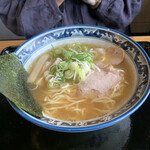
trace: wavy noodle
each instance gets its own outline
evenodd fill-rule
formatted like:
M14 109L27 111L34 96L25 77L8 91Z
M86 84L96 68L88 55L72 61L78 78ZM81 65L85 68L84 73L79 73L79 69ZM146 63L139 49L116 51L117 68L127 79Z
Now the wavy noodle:
M87 99L83 98L79 99L75 94L76 94L76 84L72 84L74 85L70 85L69 87L62 89L63 88L51 89L47 92L44 93L47 95L44 99L44 103L43 105L45 109L51 110L55 109L68 108L66 107L71 106L85 101ZM63 103L63 106L50 106L50 109L49 106L51 104L60 104Z
M51 116L55 116L58 112L60 110L64 111L68 111L68 113L73 112L80 115L79 119L80 118L82 118L82 116L86 115L88 111L88 108L86 108L86 103L89 99L86 97L80 97L80 98L76 95L77 91L77 84L73 83L74 84L68 83L64 84L59 88L51 89L50 90L46 92L46 91L44 92L46 96L45 95L43 106L42 105L45 114L49 114ZM120 96L123 91L124 85L125 87L124 79L114 87L113 88L110 93L109 96L102 98L103 99L99 98L90 99L91 103L90 101L91 105L92 103L99 104L95 107L93 107L93 112L91 111L95 117L108 113L115 108L116 104L115 97ZM100 105L104 105L103 106L102 108L97 107ZM75 116L70 117L72 120L74 117Z

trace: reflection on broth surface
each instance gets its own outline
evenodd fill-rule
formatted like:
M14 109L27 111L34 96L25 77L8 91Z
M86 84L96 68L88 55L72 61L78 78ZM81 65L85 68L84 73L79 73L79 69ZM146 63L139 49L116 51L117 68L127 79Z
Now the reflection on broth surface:
M29 76L28 81L32 92L34 97L39 103L42 106L43 112L46 116L59 119L59 120L72 121L77 121L88 120L105 115L111 113L125 104L132 94L135 89L136 79L134 66L127 54L119 47L111 47L107 48L96 45L82 43L76 43L72 44L66 45L54 48L38 57L29 68Z

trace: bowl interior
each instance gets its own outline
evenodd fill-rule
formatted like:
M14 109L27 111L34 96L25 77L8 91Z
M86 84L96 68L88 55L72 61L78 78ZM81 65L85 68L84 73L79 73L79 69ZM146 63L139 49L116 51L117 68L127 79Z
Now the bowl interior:
M105 47L109 47L113 45L123 48L126 54L128 55L136 73L136 83L137 85L135 90L134 88L134 92L127 103L126 103L118 110L108 115L91 120L85 121L75 122L63 121L57 120L53 118L37 118L25 112L20 110L12 104L19 113L24 117L34 123L49 129L72 132L80 132L98 129L106 127L111 125L121 120L130 115L141 106L148 96L149 92L150 79L149 78L149 70L150 63L149 58L142 48L135 42L127 36L123 34L113 30L105 28L94 26L86 26L71 26L58 28L45 32L34 37L29 40L19 47L15 52L23 65L27 70L30 65L38 56L52 48L52 46L60 46L65 44L78 42L85 43L92 43L98 45L104 46Z

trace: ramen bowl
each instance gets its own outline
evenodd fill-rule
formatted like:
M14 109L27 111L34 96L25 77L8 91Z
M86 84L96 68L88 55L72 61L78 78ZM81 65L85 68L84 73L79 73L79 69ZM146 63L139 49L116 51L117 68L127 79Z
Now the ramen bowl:
M74 26L68 26L52 29L36 36L28 40L15 51L16 54L23 65L25 69L28 69L30 65L37 57L46 52L53 46L59 46L72 43L78 42L89 43L93 43L101 45L106 46L114 45L122 48L129 57L135 69L136 79L136 83L135 90L125 104L115 111L107 115L93 119L89 120L77 121L63 121L58 119L47 117L40 118L32 115L20 109L11 102L10 103L17 112L26 119L35 124L41 127L46 128L52 130L64 132L85 132L105 128L114 124L124 119L129 116L137 110L144 102L149 95L150 87L150 60L148 56L144 50L141 46L126 35L114 30L107 28L97 26L79 25Z

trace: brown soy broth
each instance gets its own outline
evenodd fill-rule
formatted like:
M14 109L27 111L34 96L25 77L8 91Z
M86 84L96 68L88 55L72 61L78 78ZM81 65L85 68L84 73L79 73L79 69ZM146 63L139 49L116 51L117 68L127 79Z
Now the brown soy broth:
M130 59L128 55L127 57L127 53L124 60L120 65L117 66L120 70L122 67L125 72L125 79L127 82L128 83L125 88L124 92L123 92L121 97L123 100L123 101L127 102L125 100L130 98L132 95L135 89L136 85L136 79L137 81L136 76L136 69L134 67L134 63L133 65ZM120 98L116 98L119 99L120 99Z
M125 54L125 58L121 64L116 66L115 67L115 68L122 69L125 71L125 79L127 82L128 83L125 88L124 88L122 93L121 96L115 97L115 104L111 110L102 112L96 110L107 110L105 103L93 102L92 99L91 99L87 97L85 101L78 104L73 105L69 105L69 104L63 97L61 100L61 105L59 104L51 104L47 105L49 108L54 107L59 107L64 104L66 104L69 106L68 107L60 109L45 111L43 105L44 107L45 102L44 99L46 94L52 95L51 90L50 88L48 91L47 83L44 79L41 84L36 90L32 90L33 95L34 97L43 108L43 111L45 115L51 118L55 118L60 120L71 121L77 121L88 120L96 118L102 116L106 114L109 114L120 108L121 106L125 104L132 95L135 89L136 83L136 71L134 67L134 65L127 54ZM85 46L89 48L89 49L92 48L100 47L100 46L89 44L81 44L81 46L85 45ZM32 71L38 59L38 57L29 68L29 73ZM73 94L72 92L72 97L74 97L78 100L82 99L82 97L77 95L75 91ZM64 48L68 48L68 45L66 45L62 47ZM74 111L78 109L78 108L83 110L81 111ZM37 77L39 78L42 76L40 75Z

